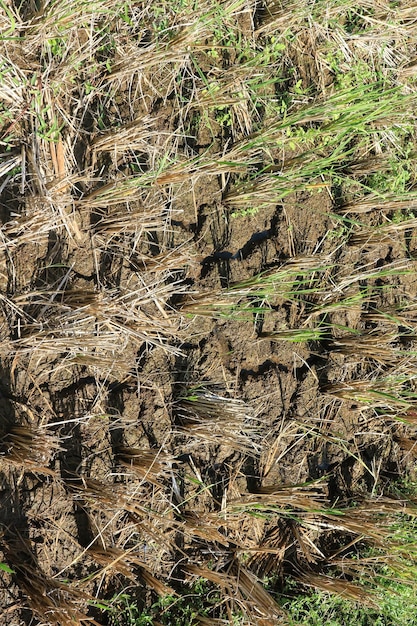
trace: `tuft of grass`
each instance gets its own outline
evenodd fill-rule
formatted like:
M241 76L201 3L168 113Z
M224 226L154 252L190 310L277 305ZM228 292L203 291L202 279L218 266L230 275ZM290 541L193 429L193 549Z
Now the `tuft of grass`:
M258 455L260 447L259 423L255 416L252 408L243 401L222 396L203 387L191 388L183 397L178 400L176 410L176 417L178 421L178 430L194 439L226 446L250 455Z
M59 439L51 434L48 433L43 429L23 424L19 425L15 424L10 426L0 439L0 454L3 462L10 464L14 467L39 474L54 476L56 475L55 471L50 468L49 464L54 454L61 450Z
M232 285L228 288L221 291L197 294L189 296L182 305L182 310L188 314L232 318L251 318L254 314L268 310L271 304L277 300L281 302L296 300L313 295L317 295L322 274L330 269L331 265L328 259L301 257L288 260L277 270L267 270L244 281Z
M89 596L79 589L76 584L50 577L45 574L36 559L29 542L21 537L9 535L4 543L5 554L12 579L17 582L28 599L29 606L35 616L40 620L47 618L49 622L65 626L70 626L75 619L82 623L95 623L84 609Z

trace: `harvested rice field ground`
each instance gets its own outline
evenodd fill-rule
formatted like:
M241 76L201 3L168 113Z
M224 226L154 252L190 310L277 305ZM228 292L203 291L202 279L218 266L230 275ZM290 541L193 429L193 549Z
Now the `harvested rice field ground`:
M1 0L0 11L0 625L19 626L356 625L415 625L417 478L417 188L416 184L417 4L412 1L281 0L163 0L159 3L130 0Z

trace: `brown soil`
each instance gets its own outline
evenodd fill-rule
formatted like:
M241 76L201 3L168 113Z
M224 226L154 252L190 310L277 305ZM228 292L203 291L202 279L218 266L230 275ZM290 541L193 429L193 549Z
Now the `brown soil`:
M260 493L269 486L304 483L322 477L329 503L370 494L374 485L369 467L379 463L379 480L391 481L403 472L406 459L391 435L401 429L365 419L356 406L340 402L322 392L324 384L346 378L346 362L319 345L298 345L258 338L259 330L270 331L293 324L298 313L291 307L254 322L216 321L198 317L188 320L176 355L168 355L163 349L128 344L124 350L123 366L117 365L107 379L95 374L94 367L86 365L60 368L60 360L34 359L30 355L2 361L1 389L4 419L10 424L39 424L46 436L59 442L59 451L54 453L47 442L44 460L25 466L2 460L0 521L5 533L2 560L19 573L23 566L42 572L41 588L50 595L56 573L76 581L100 569L91 548L131 547L139 537L132 527L135 517L127 505L120 510L102 494L102 484L119 498L128 498L139 489L161 512L180 488L186 503L181 512L200 515L218 509L224 497L239 493ZM280 265L289 256L312 254L318 248L331 224L329 198L323 194L296 194L281 205L250 218L230 219L219 203L219 185L213 182L194 191L192 207L187 197L175 207L179 217L171 227L169 250L184 243L194 263L181 272L193 292L216 289ZM131 262L111 248L95 252L87 235L78 244L64 240L44 245L30 244L22 246L11 259L4 259L6 285L15 280L20 292L32 291L46 282L43 267L52 262L70 267L72 289L88 289L95 280L115 287L129 284L133 273ZM262 442L260 458L253 458L227 445L213 444L176 432L178 399L185 389L199 385L227 397L243 400L255 414ZM120 448L125 446L172 455L172 469L162 481L162 491L138 478L120 463ZM162 549L164 537L171 549L179 540L178 550L193 560L196 554L195 536L178 539L165 522L148 562L145 530L136 548L154 574L163 579L173 566ZM0 602L10 626L33 624L32 613L21 606L32 591L4 573ZM115 565L84 589L109 597L126 586L127 580ZM238 533L249 546L266 541L272 525L257 523L253 530L241 528ZM99 481L96 494L89 497L76 491L87 478ZM189 475L212 487L210 495L198 496L192 483L184 479ZM339 437L354 443L356 460L334 441ZM154 254L160 251L151 235L142 245ZM354 268L361 253L352 249L345 263ZM387 249L372 249L373 258L386 258ZM403 286L414 295L415 282ZM338 323L351 325L356 321L343 318Z
M168 350L154 341L131 338L95 358L94 348L76 356L62 347L54 350L53 311L47 301L41 306L35 294L55 288L79 294L134 291L153 281L180 281L192 293L216 291L282 265L289 258L329 252L335 246L329 233L338 228L330 215L335 205L328 191L294 193L280 204L261 211L254 216L232 218L230 208L224 204L225 184L220 175L178 183L171 207L162 185L129 206L132 212L170 206L169 217L157 215L163 226L147 227L138 240L128 231L99 230L100 220L125 209L125 204L85 209L76 197L72 227L51 230L44 238L1 251L1 293L24 302L19 312L3 304L0 396L2 419L0 470L0 522L2 535L0 559L15 573L2 573L0 587L1 623L15 626L62 623L71 614L81 621L84 612L104 624L108 618L98 610L85 608L84 597L110 598L127 588L145 604L149 601L149 590L159 585L150 576L175 588L190 577L187 566L206 561L232 562L240 550L258 555L247 564L258 575L307 567L308 554L288 541L287 561L261 558L255 548L277 545L276 531L281 529L280 542L289 530L277 514L268 520L248 518L223 526L215 516L229 500L267 493L269 489L321 480L319 491L328 506L370 496L375 486L376 467L379 490L410 469L411 453L400 446L408 427L377 419L352 401L341 401L326 391L329 385L369 371L368 363L332 352L325 341L300 344L272 341L261 334L298 326L304 318L299 303L273 306L270 312L246 321L182 315L183 288L158 307L153 301L144 305L144 312L165 324ZM188 431L181 400L187 390L200 389L242 402L256 425L259 452L249 453L208 425L214 439ZM388 245L344 247L336 261L346 276L360 266L377 267L404 257L407 236L400 232ZM98 155L85 147L99 135L84 128L85 137L79 147L79 170L121 177L130 163L112 160L111 151ZM173 103L152 91L142 112L126 110L126 124L139 114L157 117L159 137L174 131ZM224 129L212 118L210 138L204 128L196 130L194 153L221 152L229 140ZM396 295L380 294L378 304L416 295L417 279L397 276ZM160 471L138 469L126 460L128 448L154 453ZM355 328L360 316L353 311L334 315L332 323ZM48 353L34 337L45 328L52 328ZM304 83L314 82L314 66L301 62ZM12 220L12 211L6 197L2 201L2 226ZM17 427L25 428L27 447L20 458ZM168 273L151 263L173 263ZM57 580L71 580L71 591L60 587ZM99 189L99 183L90 183L85 195ZM116 550L132 552L118 562ZM290 563L290 550L299 551ZM19 350L11 343L21 339Z

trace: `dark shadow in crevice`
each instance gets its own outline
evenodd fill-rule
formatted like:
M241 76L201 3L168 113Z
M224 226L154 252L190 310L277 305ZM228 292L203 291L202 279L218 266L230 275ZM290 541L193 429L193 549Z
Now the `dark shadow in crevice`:
M20 498L20 492L16 487L10 483L10 479L6 477L5 473L1 472L0 475L1 486L0 491L0 521L1 527L4 532L4 538L7 539L7 536L11 536L17 533L24 537L29 537L29 532L27 519L23 510L23 503ZM11 479L15 478L12 474Z
M240 369L240 375L242 382L245 382L249 379L254 379L261 378L269 371L273 370L287 374L289 370L285 365L276 362L270 359L267 359L255 369Z
M217 267L221 286L222 288L226 288L229 286L230 278L230 261L232 258L232 254L228 252L218 252L203 259L201 263L201 273L200 278L202 279L206 278L215 267Z
M386 462L384 467L381 471L379 475L379 482L381 486L385 484L387 488L381 491L388 493L392 490L392 487L396 482L401 488L404 475L404 470L395 459L391 459Z
M219 262L217 266L221 289L227 289L229 286L231 273L230 268L230 264L228 259L224 259Z
M108 393L107 402L107 406L110 417L109 431L112 451L114 458L116 458L120 447L124 445L124 429L120 424L120 417L124 415L125 406L123 398L123 390L117 387Z
M151 231L147 233L149 252L152 256L156 256L160 254L161 250L158 233L157 231Z
M61 477L70 494L83 486L82 479L84 472L88 478L87 468L83 468L83 441L80 423L72 421L81 415L79 404L79 398L69 393L63 395L59 392L50 398L58 422L64 421L59 430L61 445L61 450L58 455ZM75 499L73 505L74 516L77 529L77 540L82 547L90 546L95 538L91 528L89 517L81 499L78 503Z
M16 11L18 12L23 22L28 21L38 16L42 10L43 2L42 0L18 0L14 2Z
M39 564L30 547L30 532L28 520L24 510L25 504L25 495L24 480L18 487L18 473L11 468L9 472L0 472L0 526L1 530L0 545L0 550L3 554L2 559L13 572L12 581L16 586L8 584L6 588L2 588L2 596L7 595L11 605L16 604L21 623L30 624L36 624L32 612L27 606L28 589L31 583L30 578L25 573L24 567L29 559L28 565L39 571ZM0 420L1 440L5 442L5 434L15 423L15 416L13 408L6 398L0 396ZM1 451L2 456L7 457L7 449ZM3 579L0 575L0 589L3 585ZM3 381L5 371L2 367Z
M19 216L25 213L25 198L21 194L20 184L11 179L4 189L0 192L0 223L3 225L8 223L15 219L14 215Z
M47 290L60 287L62 289L67 287L66 282L61 286L62 282L68 274L69 268L67 264L67 242L57 231L50 231L48 238L48 244L47 251L44 257L39 260L37 269L32 284L34 289L45 289Z
M328 485L328 496L332 505L337 502L352 498L354 495L352 488L353 470L356 461L353 457L348 457L339 464L329 476Z
M11 578L16 587L12 584L7 586L3 593L7 593L10 599L10 604L15 604L19 615L19 623L24 624L29 624L33 626L40 623L35 617L28 605L28 600L32 586L36 589L35 583L32 572L38 575L42 582L42 569L31 547L28 522L21 509L19 503L16 503L16 508L12 507L13 511L13 519L10 526L4 528L3 536L0 542L0 546L5 564L13 571Z
M271 228L254 234L251 237L237 252L233 253L223 249L216 251L211 255L203 259L202 264L202 278L204 278L215 265L217 265L223 289L229 286L230 278L230 261L235 260L241 261L247 258L261 245L273 236L274 231L272 227Z
M220 208L214 212L213 218L210 222L210 231L213 243L213 254L202 261L201 279L206 277L215 265L218 269L219 277L222 288L228 287L230 279L230 266L229 262L231 257L225 250L230 244L232 232L228 217L225 213L222 213Z
M320 342L316 342L316 345L308 345L312 350L317 349L309 355L299 367L294 368L295 379L299 382L303 382L312 369L313 369L318 378L320 386L328 383L328 366L329 362L327 349L322 349L321 344L317 345Z
M328 447L325 441L320 450L315 453L308 456L307 460L309 472L309 480L316 480L321 478L326 475L330 475L335 469L339 464L338 462L334 463L331 463L328 457Z
M233 467L237 465L241 458L241 454L235 451L221 463L213 463L212 459L200 465L199 469L203 479L203 483L209 486L213 498L213 502L215 506L215 510L221 510L224 495L230 482ZM185 457L191 457L191 454L183 455L183 462L189 461L191 472L193 471L192 459Z
M248 492L254 494L258 493L261 487L262 481L258 461L252 457L248 457L243 465L242 470L245 475L247 486Z
M12 426L16 424L16 416L14 407L12 402L15 398L15 393L12 391L14 386L12 382L10 368L5 363L0 361L0 438L2 438ZM24 399L17 399L21 401Z
M113 249L110 248L103 251L100 257L99 264L99 283L107 288L111 289L116 287L120 287L123 267L124 260L123 256L117 255ZM118 244L114 239L112 244Z
M254 233L250 238L232 257L234 259L243 260L249 257L261 244L265 242L273 236L273 229L269 228L259 232Z
M278 236L280 226L283 219L282 212L283 214L283 206L283 204L276 205L275 210L270 222L270 229L269 229L271 238L272 237L274 237Z
M186 389L195 382L195 371L196 358L193 354L194 347L187 355L183 353L176 356L173 370L175 373L175 384L174 389L175 399L181 396ZM198 356L202 353L207 342L207 338L203 338L196 346L196 352Z
M140 423L144 433L148 441L149 447L152 449L157 449L161 445L160 444L155 434L153 427L148 423L144 423L141 419L141 413L143 412L140 412L139 417L139 421Z

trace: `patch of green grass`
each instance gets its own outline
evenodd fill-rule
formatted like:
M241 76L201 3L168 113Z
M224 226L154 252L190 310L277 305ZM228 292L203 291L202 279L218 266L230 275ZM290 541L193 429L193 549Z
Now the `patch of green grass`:
M289 624L296 626L345 626L349 625L362 626L414 626L417 621L417 608L415 604L415 590L409 586L400 583L392 582L386 589L385 593L378 597L378 610L363 607L338 597L321 592L307 593L283 603L289 615Z
M199 623L198 617L209 617L211 611L219 604L220 598L219 594L208 581L200 577L188 588L184 585L182 595L167 595L161 597L145 610L140 608L137 602L127 594L118 596L116 603L110 610L110 626L151 626L155 621L166 626L193 626Z
M294 583L287 586L290 591L290 597L282 604L288 612L289 623L299 626L320 626L324 624L334 626L342 626L353 624L357 626L413 626L417 621L417 607L415 600L417 573L415 556L416 538L416 517L400 513L390 524L392 546L393 554L384 556L382 550L367 549L358 555L358 572L364 567L360 582L369 593L370 606L349 601L336 594L331 594L321 591L303 591L298 595ZM415 485L409 482L407 486L392 487L398 496L415 498ZM377 562L381 556L381 565ZM395 556L397 550L401 551Z

